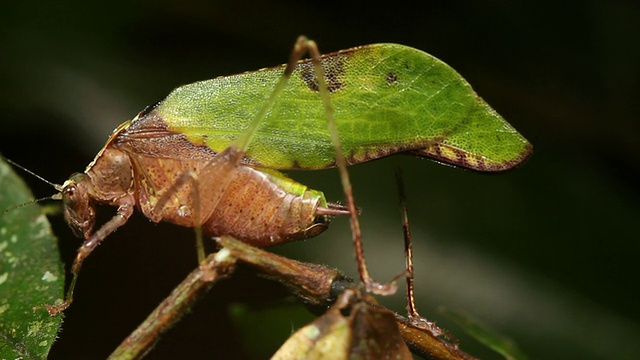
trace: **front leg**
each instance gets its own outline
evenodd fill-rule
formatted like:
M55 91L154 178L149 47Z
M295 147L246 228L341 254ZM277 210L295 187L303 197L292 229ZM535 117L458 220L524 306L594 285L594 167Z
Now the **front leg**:
M40 306L34 307L34 310L45 307L51 316L55 315L69 307L73 299L73 293L82 264L85 258L108 236L126 223L134 211L135 199L130 195L126 195L117 201L118 208L117 213L107 222L91 235L86 237L82 245L78 250L77 255L73 264L72 269L73 277L65 299L61 304Z

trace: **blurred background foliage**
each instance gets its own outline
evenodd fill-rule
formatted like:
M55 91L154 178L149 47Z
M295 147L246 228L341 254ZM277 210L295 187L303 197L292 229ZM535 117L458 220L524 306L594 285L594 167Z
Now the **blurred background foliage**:
M282 1L134 1L87 2L65 1L13 1L0 4L0 152L54 182L62 183L72 172L83 170L115 127L180 84L285 63L296 36L303 33L317 41L323 53L374 42L395 42L413 46L435 55L459 71L489 103L534 144L534 155L521 169L498 175L475 174L408 157L394 157L351 168L358 204L362 207L365 248L375 278L389 280L403 269L402 237L393 174L396 163L404 167L415 245L419 311L461 337L462 348L486 359L499 357L469 339L437 314L437 306L462 311L514 339L531 358L636 358L640 352L638 257L640 246L636 228L640 213L639 78L640 66L640 4L630 1L423 1L416 5L398 1L381 3L341 1L290 2ZM66 313L62 334L52 350L51 359L104 358L197 263L192 231L165 224L154 225L138 214L130 223L112 236L86 261L76 292L75 303ZM286 291L246 270L219 286L163 341L149 358L246 358L241 337L228 318L228 305L235 302L257 304L284 296ZM273 249L294 258L328 264L355 275L347 220L337 219L330 230L318 238ZM327 193L328 199L343 199L336 171L290 172L289 176ZM52 218L64 261L69 265L79 244L60 218ZM49 195L54 189L28 178L37 196ZM401 294L382 301L399 312L404 310Z

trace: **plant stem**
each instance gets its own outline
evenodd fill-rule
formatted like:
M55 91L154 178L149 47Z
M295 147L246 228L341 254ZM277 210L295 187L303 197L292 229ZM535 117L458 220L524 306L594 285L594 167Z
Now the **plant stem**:
M145 356L168 330L173 327L201 296L207 293L216 281L228 276L235 268L236 259L227 250L223 249L218 252L207 257L203 263L185 278L172 292L147 318L144 322L121 343L109 357L109 359L139 359Z

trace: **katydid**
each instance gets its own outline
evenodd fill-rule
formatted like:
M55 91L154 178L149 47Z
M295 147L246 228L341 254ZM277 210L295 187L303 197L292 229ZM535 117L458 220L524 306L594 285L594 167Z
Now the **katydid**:
M63 185L55 185L63 202L65 219L76 235L84 238L72 268L73 278L64 303L45 306L52 315L68 308L82 262L101 241L126 222L136 207L153 222L166 221L193 228L209 237L229 235L256 246L265 246L314 236L325 230L332 216L350 213L361 278L371 292L385 293L391 290L369 278L364 264L354 199L348 199L348 207L326 201L322 192L310 189L286 177L277 171L285 169L320 169L338 165L348 198L351 192L345 166L403 152L479 171L502 171L517 165L531 153L532 146L472 90L463 78L443 62L419 50L396 44L367 45L320 56L313 43L300 38L288 64L232 76L216 78L178 87L163 100L117 127L103 148L83 172L72 175ZM99 203L118 207L116 215L94 232L95 206ZM309 48L313 59L299 60ZM199 259L205 258L199 235Z

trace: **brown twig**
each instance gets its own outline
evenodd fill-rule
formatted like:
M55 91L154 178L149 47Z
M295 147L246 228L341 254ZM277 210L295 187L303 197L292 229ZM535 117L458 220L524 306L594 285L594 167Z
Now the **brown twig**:
M345 288L359 286L342 275L338 270L321 265L296 261L253 247L233 238L223 237L217 241L222 248L218 253L208 256L204 263L190 274L149 316L133 333L129 335L111 355L108 359L139 359L148 353L164 334L182 318L199 298L207 292L216 282L232 273L238 260L256 267L261 272L285 285L297 297L308 304L328 308ZM442 338L433 335L432 331L417 326L408 319L392 312L377 303L372 296L366 296L368 306L394 314L401 335L407 343L412 352L429 359L460 359L469 360L473 358Z
M201 296L207 293L216 281L228 276L235 269L236 258L231 256L229 252L223 249L217 253L208 256L202 264L185 278L161 304L150 314L144 322L121 343L109 357L109 359L139 359L145 356L168 330L173 327Z

